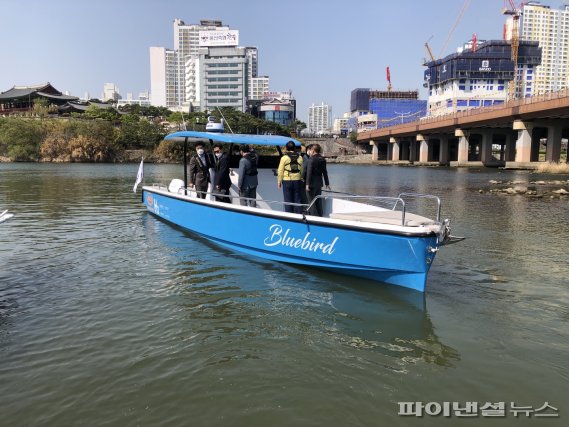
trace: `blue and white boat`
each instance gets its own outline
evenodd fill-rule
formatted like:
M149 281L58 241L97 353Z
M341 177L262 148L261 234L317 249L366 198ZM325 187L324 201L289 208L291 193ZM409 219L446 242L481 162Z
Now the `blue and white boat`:
M159 218L235 251L271 260L310 266L396 285L424 292L428 273L439 247L462 239L450 235L449 220L440 221L440 198L422 194L401 194L396 197L371 197L324 191L322 196L324 213L322 217L309 215L307 206L304 214L286 213L278 192L272 201L263 196L276 189L276 180L271 170L259 169L259 181L257 207L240 206L237 187L231 189L232 203L216 202L210 191L205 199L198 198L195 190L187 188L186 165L183 180L175 179L167 186L156 184L142 187L142 200L148 211ZM181 131L168 135L165 139L180 139L184 141L184 157L187 158L187 143L200 140L212 143L260 145L282 147L291 139L298 147L300 142L289 137L261 135L243 135L209 132ZM408 212L406 202L417 197L433 202L436 217L429 218ZM238 178L235 169L231 180L236 183Z

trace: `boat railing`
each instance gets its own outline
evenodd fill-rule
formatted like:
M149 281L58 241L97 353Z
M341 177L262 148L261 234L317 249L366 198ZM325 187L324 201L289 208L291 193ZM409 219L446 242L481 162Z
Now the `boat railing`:
M231 199L244 200L249 201L262 202L268 205L277 205L300 206L303 208L303 214L310 212L317 200L332 199L355 200L365 200L383 203L390 203L392 212L396 210L398 206L401 206L401 225L405 227L406 205L405 198L417 198L432 199L436 201L437 205L437 217L436 221L440 222L441 205L440 198L432 195L417 193L400 193L398 197L382 196L374 196L358 195L347 193L328 190L324 190L326 194L318 195L308 204L268 200L229 195L205 191L201 191L184 187L180 187L177 191L178 194L186 195L190 192L201 194L205 196L210 195L214 197L222 197ZM153 184L154 187L168 189L165 186L158 184Z
M439 197L437 196L427 194L417 193L400 193L397 198L415 198L432 199L436 201L437 207L437 214L436 221L440 223L441 211L441 202Z
M332 199L355 200L363 200L376 201L384 203L388 202L393 205L390 210L395 211L398 205L401 205L401 225L405 226L406 205L404 199L400 197L379 196L375 196L355 195L354 194L331 191L326 191L327 194L319 195L314 198L308 206L306 210L309 212L318 199Z

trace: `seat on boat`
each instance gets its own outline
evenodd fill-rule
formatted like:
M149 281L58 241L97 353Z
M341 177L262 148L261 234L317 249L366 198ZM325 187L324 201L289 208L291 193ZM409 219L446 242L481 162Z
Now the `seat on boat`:
M369 211L345 213L331 213L329 218L357 221L397 225L402 225L402 212L400 211L384 210L386 211ZM410 213L405 213L405 226L417 227L435 224L434 220L418 215Z
M168 191L172 193L179 193L177 192L181 189L179 188L184 188L184 181L180 179L172 179L168 187Z

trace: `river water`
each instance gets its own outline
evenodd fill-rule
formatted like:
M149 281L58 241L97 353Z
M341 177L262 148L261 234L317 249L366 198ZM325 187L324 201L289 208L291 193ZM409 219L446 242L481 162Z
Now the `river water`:
M452 218L454 234L467 236L464 242L441 249L431 270L425 295L371 282L254 258L227 251L160 221L147 213L132 189L138 165L0 164L0 210L9 209L16 216L0 225L0 425L5 426L250 426L565 425L569 416L569 201L478 193L491 187L490 180L528 181L537 178L526 172L430 168L329 165L333 189L375 195L397 195L400 191L427 192L442 196L443 216ZM417 417L400 415L398 402L420 402L436 409L435 404L505 402L505 417L489 417L459 418L455 413ZM146 183L165 182L180 175L180 165L145 165ZM512 404L538 409L547 401L559 416L539 418L511 412Z

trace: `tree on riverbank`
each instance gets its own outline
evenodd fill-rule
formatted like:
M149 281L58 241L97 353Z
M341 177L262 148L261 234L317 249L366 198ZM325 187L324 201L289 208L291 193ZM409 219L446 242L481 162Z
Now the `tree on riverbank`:
M44 137L44 127L40 121L18 118L0 118L0 156L5 156L16 161L35 161L39 159L39 148Z
M89 107L83 115L75 113L70 117L49 117L39 105L36 116L0 118L0 156L15 161L82 162L109 162L122 161L127 150L144 150L152 154L156 161L175 161L181 158L180 146L163 140L167 133L175 129L184 129L204 131L208 116L212 114L218 121L223 117L219 110L210 113L196 112L187 114L181 113L174 113L155 107L125 109L121 114L111 108ZM226 125L226 132L257 134L269 134L290 136L292 129L280 125L276 123L262 120L228 107L221 109ZM169 126L163 127L166 118L169 118Z
M102 110L95 113L105 112L107 119L97 118L70 118L66 119L54 118L39 120L37 118L21 117L0 118L0 155L14 161L92 162L106 162L121 161L126 149L143 149L154 151L166 133L161 125L133 115L113 116Z

